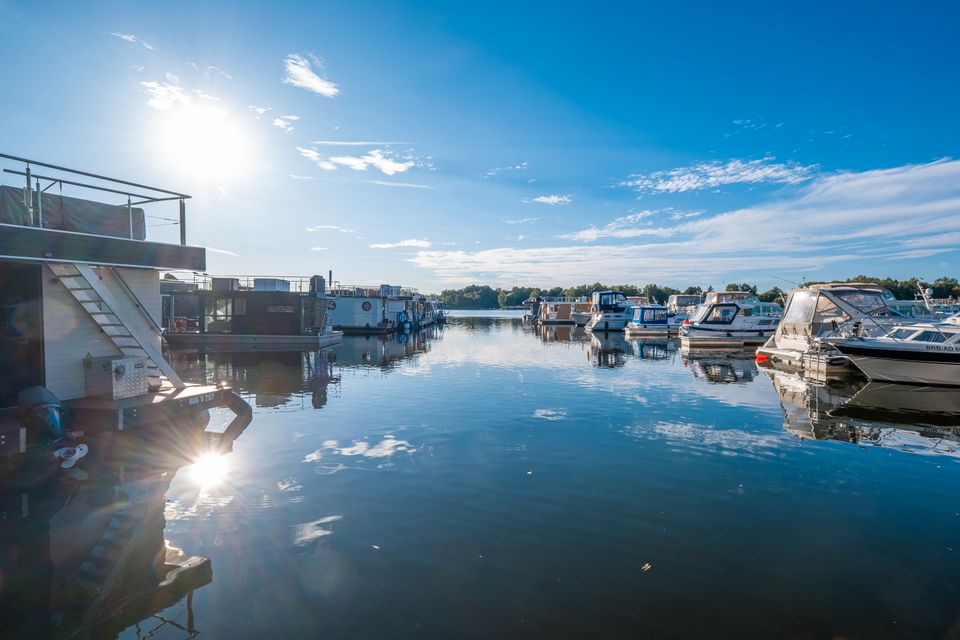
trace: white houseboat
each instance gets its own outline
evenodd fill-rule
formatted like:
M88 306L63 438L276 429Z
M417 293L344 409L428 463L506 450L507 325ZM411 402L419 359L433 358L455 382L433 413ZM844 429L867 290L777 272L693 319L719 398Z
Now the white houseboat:
M184 383L162 354L160 271L183 269L200 272L206 269L205 248L186 245L185 202L189 195L0 153L0 158L17 168L4 167L5 174L21 177L20 186L0 186L0 377L0 455L24 453L43 435L22 422L29 398L47 398L43 405L69 412L76 429L90 432L170 421L217 406L230 406L235 412L248 413L250 408L229 389ZM147 240L142 204L179 201L179 244ZM124 198L123 204L109 204L59 194L65 189L69 192L96 190L103 198Z
M586 326L587 330L593 332L602 332L611 331L622 332L633 317L632 312L632 304L622 292L616 291L601 291L592 293L591 304L591 318Z
M747 346L763 344L775 331L779 322L782 310L779 304L760 301L752 292L730 291L709 292L703 304L699 306L692 316L686 320L680 330L681 344L688 348L712 349L716 348L740 350Z

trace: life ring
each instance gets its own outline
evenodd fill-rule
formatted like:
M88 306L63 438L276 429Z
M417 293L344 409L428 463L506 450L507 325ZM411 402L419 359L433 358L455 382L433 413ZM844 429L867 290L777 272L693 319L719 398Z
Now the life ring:
M403 324L406 320L406 316L405 312L401 311L402 312L398 312L397 319L399 324Z

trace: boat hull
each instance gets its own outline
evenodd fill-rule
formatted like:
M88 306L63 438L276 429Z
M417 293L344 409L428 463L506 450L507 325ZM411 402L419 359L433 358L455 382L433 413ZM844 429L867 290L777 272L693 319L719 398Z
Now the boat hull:
M871 380L940 386L960 386L960 352L946 351L922 351L918 349L893 348L858 344L834 344L843 353Z
M709 330L691 327L687 325L686 329L681 332L681 341L690 347L697 348L711 348L762 346L774 332L774 329L766 330Z
M667 325L645 325L633 323L629 323L625 329L625 334L630 337L662 337L664 338L669 336L669 329Z

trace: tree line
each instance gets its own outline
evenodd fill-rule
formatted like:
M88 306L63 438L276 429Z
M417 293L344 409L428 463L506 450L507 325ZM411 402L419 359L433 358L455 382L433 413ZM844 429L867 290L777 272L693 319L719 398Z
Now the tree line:
M516 286L511 288L493 288L487 285L470 285L464 288L443 290L439 297L448 309L500 309L520 307L524 300L533 297L589 297L594 291L613 290L622 292L628 296L645 296L652 301L663 303L673 294L702 294L713 291L713 287L689 286L682 290L650 283L642 287L627 284L609 285L597 282L565 288L559 287L548 288ZM920 288L933 288L933 298L960 298L960 282L955 278L945 276L928 283L915 278L904 280L858 275L846 281L876 283L891 291L897 299L911 300L918 296ZM727 284L724 290L748 291L757 295L760 300L782 303L787 291L778 287L760 292L756 285L736 282Z

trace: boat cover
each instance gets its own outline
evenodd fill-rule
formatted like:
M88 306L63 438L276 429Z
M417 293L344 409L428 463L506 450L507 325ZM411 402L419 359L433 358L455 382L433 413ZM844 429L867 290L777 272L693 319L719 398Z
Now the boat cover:
M42 196L42 215L44 228L123 238L130 238L130 215L126 205L113 205L84 199L45 193ZM0 223L33 226L29 212L23 201L23 188L8 186L0 186ZM137 207L132 207L133 225L133 239L145 240L144 209ZM37 194L33 190L34 214L36 215Z

